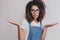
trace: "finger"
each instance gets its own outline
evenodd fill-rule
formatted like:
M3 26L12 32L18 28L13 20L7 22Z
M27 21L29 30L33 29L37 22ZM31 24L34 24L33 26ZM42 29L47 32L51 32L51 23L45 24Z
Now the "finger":
M6 19L7 22L8 20L8 22L13 24L13 21L10 19Z
M11 22L11 20L7 18L6 21Z
M52 24L55 25L59 23L57 23Z
M15 21L11 19L7 19L8 22L12 23L16 22Z
M49 26L53 26L59 23L55 23Z

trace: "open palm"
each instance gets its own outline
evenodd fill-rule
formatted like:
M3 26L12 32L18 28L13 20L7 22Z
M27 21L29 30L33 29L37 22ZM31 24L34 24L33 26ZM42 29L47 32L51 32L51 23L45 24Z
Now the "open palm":
M19 23L14 20L10 19L6 19L8 22L12 24L17 26L20 25Z
M51 27L59 23L54 23L52 24L46 24L45 26L47 27Z

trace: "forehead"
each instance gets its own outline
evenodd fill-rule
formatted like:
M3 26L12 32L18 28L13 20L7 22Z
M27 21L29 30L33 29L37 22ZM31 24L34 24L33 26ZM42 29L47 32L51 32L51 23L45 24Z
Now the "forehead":
M38 6L34 5L30 8L33 9L39 9Z

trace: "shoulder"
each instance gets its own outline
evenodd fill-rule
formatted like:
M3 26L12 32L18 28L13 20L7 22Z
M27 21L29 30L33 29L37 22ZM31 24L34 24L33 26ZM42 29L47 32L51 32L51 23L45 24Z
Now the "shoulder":
M21 21L21 23L27 23L29 22L25 19L27 18L23 18Z
M23 21L27 21L26 18L23 18L22 21L23 23Z
M25 17L24 19L23 17L22 22L21 24L23 29L28 29L29 25L28 21L27 21Z

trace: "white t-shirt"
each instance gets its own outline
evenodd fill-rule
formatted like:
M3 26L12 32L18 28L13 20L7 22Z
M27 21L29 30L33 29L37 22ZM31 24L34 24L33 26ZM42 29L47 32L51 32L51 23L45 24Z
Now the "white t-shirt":
M24 18L22 21L21 25L23 30L24 28L26 31L26 36L25 40L27 40L27 39L29 32L29 25L28 21ZM40 27L40 22L36 23L33 21L31 22L31 26L35 26ZM42 30L43 28L43 23L42 25Z

